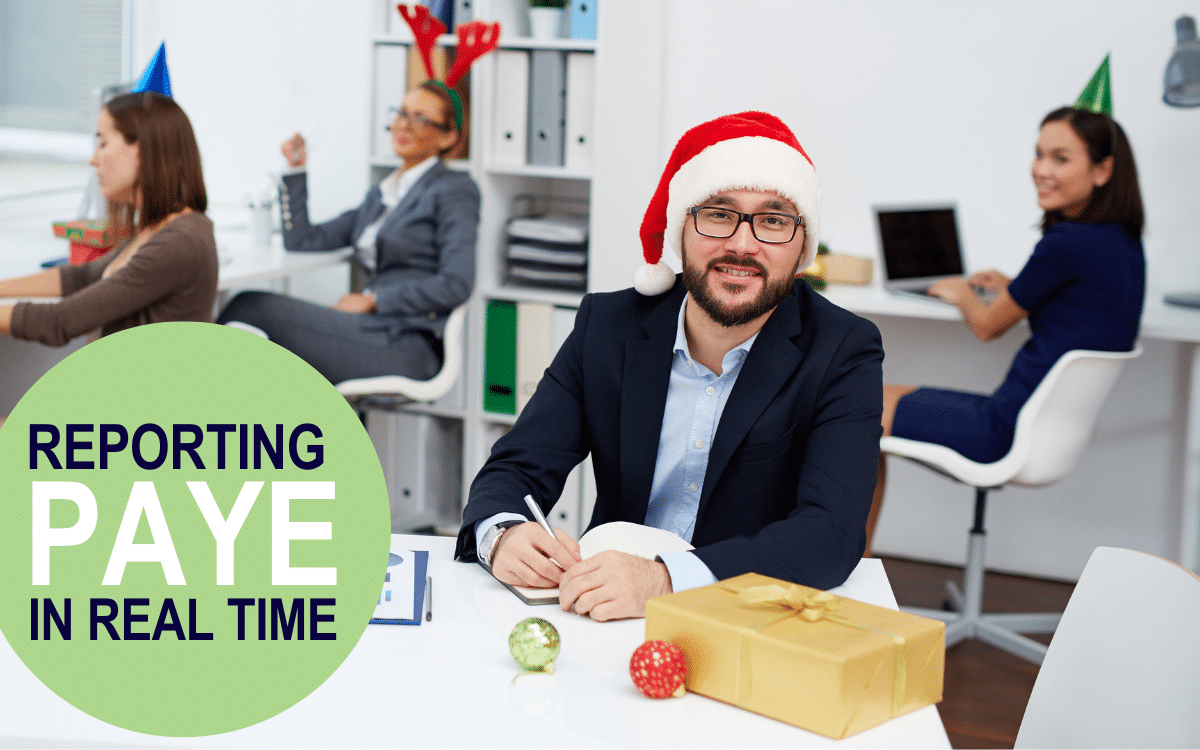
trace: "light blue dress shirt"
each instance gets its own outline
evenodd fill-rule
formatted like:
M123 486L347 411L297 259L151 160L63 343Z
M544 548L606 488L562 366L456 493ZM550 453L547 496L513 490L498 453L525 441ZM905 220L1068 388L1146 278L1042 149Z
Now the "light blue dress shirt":
M757 333L727 353L722 360L722 375L717 375L691 357L684 329L687 294L678 315L670 377L654 475L644 524L671 531L690 542L693 535L711 444L727 401ZM661 558L670 573L673 591L680 591L714 583L717 579L693 552L665 553ZM506 520L528 520L518 514L499 513L476 524L477 547L488 527Z

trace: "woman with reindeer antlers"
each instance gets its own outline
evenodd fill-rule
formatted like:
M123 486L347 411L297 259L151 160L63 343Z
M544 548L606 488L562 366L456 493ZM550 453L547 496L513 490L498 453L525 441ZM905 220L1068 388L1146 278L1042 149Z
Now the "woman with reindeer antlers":
M469 299L474 281L476 240L480 201L479 190L469 175L447 168L442 160L463 138L464 106L454 88L474 60L497 47L500 24L475 21L458 27L457 59L443 82L434 77L430 51L445 27L423 7L399 6L411 27L430 79L408 91L390 128L393 150L403 165L369 190L361 205L328 222L312 225L308 218L304 139L297 134L283 143L282 152L296 171L284 176L280 190L284 245L291 251L324 251L353 245L356 251L352 259L365 283L328 308L274 293L255 291L238 294L221 314L217 322L248 327L300 356L335 384L348 379L396 374L416 379L430 379L440 369L442 332L449 313Z

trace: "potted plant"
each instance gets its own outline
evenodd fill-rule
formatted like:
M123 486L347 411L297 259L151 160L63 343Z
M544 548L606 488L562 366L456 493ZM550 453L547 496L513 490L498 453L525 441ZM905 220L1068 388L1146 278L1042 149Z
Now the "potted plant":
M531 36L536 39L554 39L559 38L562 21L563 8L566 0L529 0L529 16Z

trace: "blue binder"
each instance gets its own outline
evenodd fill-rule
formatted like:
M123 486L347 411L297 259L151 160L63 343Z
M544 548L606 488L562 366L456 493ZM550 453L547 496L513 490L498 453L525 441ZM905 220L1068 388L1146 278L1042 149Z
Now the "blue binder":
M423 4L429 8L430 14L438 18L445 26L449 33L453 33L454 27L454 0L424 0Z
M596 39L597 33L597 4L599 0L571 0L570 7L570 39Z

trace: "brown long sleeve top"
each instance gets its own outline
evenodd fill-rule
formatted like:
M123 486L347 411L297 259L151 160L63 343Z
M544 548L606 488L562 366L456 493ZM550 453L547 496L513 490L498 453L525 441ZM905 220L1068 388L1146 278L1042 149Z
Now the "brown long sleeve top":
M218 276L218 262L212 223L203 213L189 213L178 217L148 240L123 266L105 278L104 271L119 253L122 246L87 264L59 267L63 296L60 301L49 303L22 302L15 305L12 312L11 331L14 337L59 346L84 333L100 327L102 336L144 324L171 321L212 322Z

